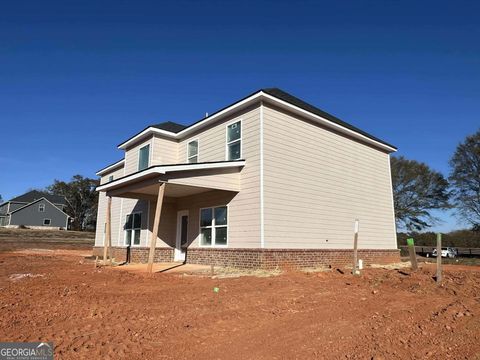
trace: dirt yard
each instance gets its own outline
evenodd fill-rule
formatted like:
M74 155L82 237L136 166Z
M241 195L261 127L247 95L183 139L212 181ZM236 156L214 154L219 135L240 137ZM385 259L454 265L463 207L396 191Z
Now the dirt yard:
M158 273L151 276L108 268L94 269L93 262L81 255L86 251L53 250L40 252L0 253L0 341L55 341L56 359L363 359L480 359L480 267L452 266L446 267L444 285L438 288L433 280L434 268L430 265L414 274L403 273L396 270L370 269L357 278L335 271L327 273L290 273L272 277L249 277L214 279L204 276Z
M91 250L94 244L95 232L90 232L69 231L49 230L15 229L0 228L0 252L24 249L80 249Z

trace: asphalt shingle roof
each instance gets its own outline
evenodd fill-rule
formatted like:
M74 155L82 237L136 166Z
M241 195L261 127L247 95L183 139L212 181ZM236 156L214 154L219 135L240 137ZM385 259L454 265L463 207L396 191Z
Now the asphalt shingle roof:
M155 125L152 125L152 127L171 132L176 133L180 132L181 131L187 127L187 126L176 123L171 121L167 121L167 122L160 123Z
M310 112L333 122L351 130L361 134L371 139L379 142L388 146L395 148L395 146L391 145L376 137L346 122L316 107L286 92L278 88L266 88L261 90L265 93Z
M65 198L62 196L57 195L53 195L43 192L35 190L33 190L24 194L9 200L11 202L15 202L30 203L34 201L43 197L44 197L48 200L54 204L60 204L65 205L66 203Z
M396 149L396 147L362 130L328 113L294 96L278 88L263 88L234 103L227 106L211 114L210 117L256 94L261 91L271 96L295 106L326 119L341 126L351 130L373 140L393 148ZM168 131L173 133L177 133L209 118L207 117L194 122L187 126L170 121L165 122L154 125L151 125L143 130L142 132L151 127ZM141 133L140 132L130 138L131 139Z

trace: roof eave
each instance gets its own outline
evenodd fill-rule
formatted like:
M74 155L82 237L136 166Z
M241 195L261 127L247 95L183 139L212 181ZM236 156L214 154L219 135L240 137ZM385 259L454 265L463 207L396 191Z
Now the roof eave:
M226 168L243 167L245 164L245 160L224 161L205 163L179 164L161 165L156 165L136 173L130 174L123 177L104 184L97 187L95 191L102 191L136 181L150 175L161 175L173 172L177 172L201 170L226 169Z
M275 102L283 107L300 114L308 118L310 118L323 125L330 128L364 142L387 151L388 153L397 151L397 148L389 144L377 140L341 125L334 122L319 115L313 113L309 111L280 99L268 94L263 93L264 100L270 100Z
M117 146L120 149L125 149L129 146L145 137L152 135L157 134L176 140L180 139L197 130L200 129L218 118L226 115L234 111L238 111L238 109L249 105L259 98L263 92L260 90L226 107L203 119L196 122L177 133L170 132L152 127L152 126L146 128L136 135Z
M104 168L97 171L96 174L97 176L101 176L119 167L124 164L125 159L122 159Z
M125 149L130 145L150 135L157 134L176 140L186 137L189 134L200 129L220 117L225 116L244 107L248 106L257 101L268 100L281 104L282 106L315 120L330 128L336 129L338 131L388 152L396 152L397 148L387 143L377 140L341 125L288 102L271 95L261 90L260 90L218 111L210 116L195 123L177 133L170 132L152 127L148 127L139 133L118 146L119 149Z

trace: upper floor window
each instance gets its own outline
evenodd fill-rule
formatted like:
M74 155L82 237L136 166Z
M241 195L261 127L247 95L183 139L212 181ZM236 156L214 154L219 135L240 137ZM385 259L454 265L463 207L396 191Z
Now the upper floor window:
M239 121L234 123L227 126L227 160L236 160L241 158L241 122Z
M147 145L139 149L139 162L138 171L143 170L149 167L149 155L150 145Z
M114 176L112 175L110 175L108 179L109 183L110 182L114 180Z
M198 140L192 140L194 141L190 141L187 146L187 162L190 163L197 163L198 161Z
M45 210L45 204L41 203L40 205L39 203L38 211L40 212L44 212Z

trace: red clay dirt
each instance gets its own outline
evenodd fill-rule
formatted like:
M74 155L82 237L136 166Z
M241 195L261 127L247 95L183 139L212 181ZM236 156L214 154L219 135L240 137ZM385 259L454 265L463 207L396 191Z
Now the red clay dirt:
M434 267L428 266L413 274L403 274L395 270L371 269L357 277L337 272L308 274L292 272L281 276L264 278L250 277L220 279L164 273L151 276L108 268L94 269L93 263L76 253L0 253L0 341L54 341L57 359L359 359L480 359L480 268L445 266L444 285L438 288L433 279ZM29 273L27 277L11 276ZM220 288L218 294L213 291L214 287Z

